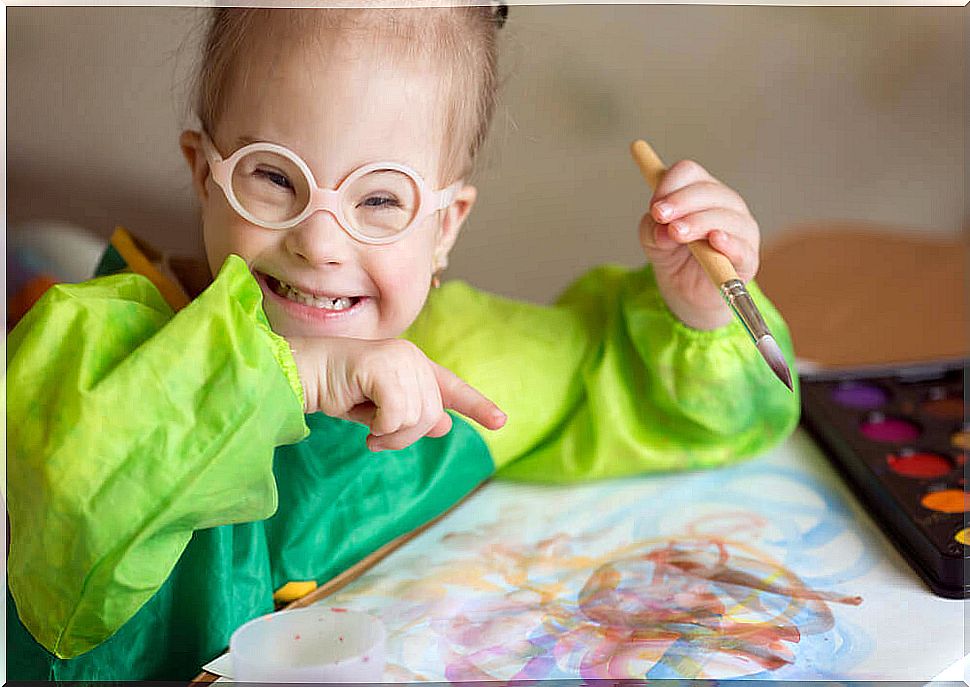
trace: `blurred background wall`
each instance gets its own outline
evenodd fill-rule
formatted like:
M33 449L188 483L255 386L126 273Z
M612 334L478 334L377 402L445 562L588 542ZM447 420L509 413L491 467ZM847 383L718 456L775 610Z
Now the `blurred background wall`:
M555 5L513 7L503 32L503 95L477 177L481 198L456 248L448 274L496 292L546 302L586 268L605 262L640 264L636 225L650 197L626 150L632 138L646 137L667 161L691 157L742 193L760 223L766 242L800 225L857 220L951 237L967 228L967 12L964 8ZM180 129L193 124L185 101L206 10L180 7L8 7L7 11L7 228L35 219L69 220L106 237L118 223L169 251L201 254L196 206L176 140Z

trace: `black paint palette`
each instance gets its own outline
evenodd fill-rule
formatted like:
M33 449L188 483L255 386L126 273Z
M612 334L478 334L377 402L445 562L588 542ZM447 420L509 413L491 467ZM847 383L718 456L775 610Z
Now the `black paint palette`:
M965 374L969 360L945 364L850 372L806 377L801 380L802 420L899 551L936 594L952 598L970 597L970 496L965 476L967 454L970 449L970 430L965 411Z

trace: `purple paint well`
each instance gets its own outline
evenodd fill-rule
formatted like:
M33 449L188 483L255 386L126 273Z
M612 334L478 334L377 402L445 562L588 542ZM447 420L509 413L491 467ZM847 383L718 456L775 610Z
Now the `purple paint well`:
M839 384L832 392L832 397L835 402L842 406L859 409L871 409L879 407L885 404L889 398L888 392L880 386L863 382L847 381Z
M920 428L915 424L905 419L890 417L886 417L875 414L860 425L861 434L874 441L898 443L911 442L920 436Z

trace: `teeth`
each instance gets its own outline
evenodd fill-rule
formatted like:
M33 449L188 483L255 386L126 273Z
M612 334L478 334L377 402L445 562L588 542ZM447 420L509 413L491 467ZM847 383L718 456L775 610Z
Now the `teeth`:
M353 300L348 297L329 298L327 297L319 297L306 293L287 283L280 281L276 292L292 301L316 308L336 311L348 309L353 304Z

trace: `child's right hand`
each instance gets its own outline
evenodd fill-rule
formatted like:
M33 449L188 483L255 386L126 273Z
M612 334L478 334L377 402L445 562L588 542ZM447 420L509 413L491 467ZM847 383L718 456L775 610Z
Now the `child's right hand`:
M416 345L401 339L369 340L346 338L312 338L290 337L289 341L303 387L306 413L321 412L333 417L347 419L367 425L371 430L365 442L371 451L405 448L424 436L441 437L450 431L453 422L444 409L452 409L476 421L488 429L499 429L505 424L506 416L495 404L450 371L428 359Z

